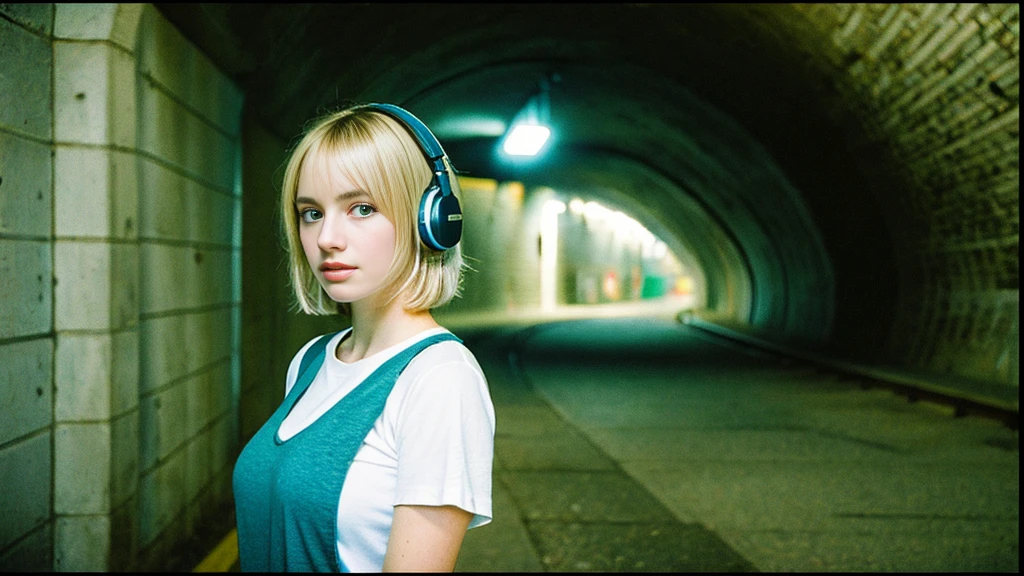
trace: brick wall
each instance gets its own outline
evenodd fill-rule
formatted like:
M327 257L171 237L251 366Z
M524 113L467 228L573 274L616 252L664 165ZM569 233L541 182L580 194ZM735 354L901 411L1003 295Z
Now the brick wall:
M833 79L842 99L860 120L868 141L887 143L893 164L883 168L899 174L906 185L895 197L876 199L889 206L900 279L897 322L887 341L891 354L911 366L1018 386L1019 296L1019 6L1012 4L796 5L796 9L821 36L811 46L819 68Z

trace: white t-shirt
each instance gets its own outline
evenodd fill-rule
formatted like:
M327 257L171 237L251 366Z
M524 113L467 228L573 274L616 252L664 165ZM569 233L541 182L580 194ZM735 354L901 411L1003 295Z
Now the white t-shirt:
M493 407L483 373L473 354L458 341L445 341L429 347L415 357L398 379L386 401L383 411L354 457L339 498L337 551L345 570L359 572L382 570L395 505L453 505L474 514L469 527L481 526L491 521L491 479L495 422ZM448 331L440 328L426 331L354 363L341 362L336 355L337 346L350 329L336 335L328 342L324 363L308 389L279 427L279 438L286 441L321 416L384 362L419 340ZM300 360L315 338L300 349L290 364L286 380L286 396L296 381Z

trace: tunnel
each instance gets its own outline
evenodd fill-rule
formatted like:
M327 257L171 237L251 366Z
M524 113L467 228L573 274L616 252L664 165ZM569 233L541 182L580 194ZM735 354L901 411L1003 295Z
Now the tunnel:
M434 313L482 359L498 412L495 483L514 523L493 526L505 549L470 531L462 569L491 571L1012 570L1019 567L1017 410L1019 405L1019 7L1015 4L157 4L0 4L0 366L4 399L0 424L0 568L35 571L191 570L232 528L231 470L241 448L280 403L287 363L309 338L345 327L347 319L298 313L288 282L278 199L287 156L313 119L353 103L384 102L404 106L431 127L457 171L466 218L462 246L468 265L460 297ZM768 430L786 442L807 442L871 465L925 447L947 467L886 462L911 486L943 476L950 494L979 493L947 510L932 492L920 509L868 510L870 479L836 496L824 488L807 498L842 502L821 525L793 486L819 480L815 473L700 460L706 472L672 469L691 449L682 428L698 427L725 460L739 450L722 432ZM528 159L501 154L503 139L523 113L540 114L552 133L542 153ZM600 522L574 508L557 517L533 504L563 505L558 486L568 492L628 495L637 510L611 507ZM722 501L712 484L724 478L737 495L773 489L806 518L783 528L766 520L780 513L757 499ZM830 529L860 522L844 549ZM757 445L760 456L788 460L776 445ZM898 499L913 489L889 484L876 491ZM850 560L860 543L883 560ZM705 552L686 564L680 541ZM853 464L833 469L852 479L866 474ZM680 560L661 564L639 553L651 541L653 557ZM649 449L664 465L634 456ZM557 458L539 445L562 446ZM947 544L947 557L926 552Z

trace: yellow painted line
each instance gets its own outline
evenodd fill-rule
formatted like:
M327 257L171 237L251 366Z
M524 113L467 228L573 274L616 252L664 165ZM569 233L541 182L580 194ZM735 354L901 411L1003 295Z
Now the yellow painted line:
M199 563L193 570L194 573L207 572L228 572L238 559L239 554L238 550L237 529L233 529L214 549L210 554Z

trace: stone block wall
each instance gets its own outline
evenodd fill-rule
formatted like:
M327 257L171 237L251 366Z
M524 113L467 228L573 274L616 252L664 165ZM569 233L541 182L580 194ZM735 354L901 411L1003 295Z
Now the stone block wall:
M139 193L135 170L135 68L132 54L138 10L94 10L75 4L55 8L53 36L54 194L53 208L55 361L54 366L54 570L123 568L127 559L111 552L119 548L133 549L132 523L137 471L138 257L136 206Z
M0 379L5 400L0 408L0 507L5 518L0 535L0 567L6 570L92 570L157 569L208 515L230 501L230 472L237 445L240 301L240 142L241 92L148 4L5 4L0 9L0 183Z

